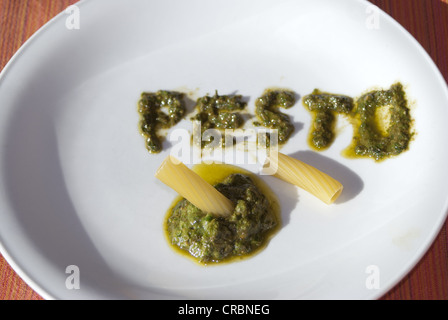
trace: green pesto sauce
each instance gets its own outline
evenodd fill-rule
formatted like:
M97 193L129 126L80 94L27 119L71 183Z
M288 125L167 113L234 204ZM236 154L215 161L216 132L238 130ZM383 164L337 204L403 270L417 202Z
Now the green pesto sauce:
M201 164L192 169L235 203L235 210L228 218L218 217L202 211L183 198L177 198L167 213L165 221L165 231L168 242L176 251L185 255L202 265L229 262L249 257L257 253L266 246L268 242L280 227L280 211L279 202L270 189L256 176L237 167L221 164L213 164L209 165Z
M412 127L412 120L405 93L401 83L396 83L387 90L377 90L371 91L361 96L357 101L357 107L354 120L355 126L353 142L344 153L345 156L352 157L367 157L372 158L376 161L381 161L392 156L396 156L407 150L413 136ZM380 114L381 109L386 109L386 113Z
M333 143L335 136L335 128L337 116L339 114L349 115L353 109L353 99L347 96L328 93L315 89L311 94L304 97L302 103L311 112L312 118L312 124L308 138L308 143L315 149L321 151L327 149Z
M140 118L139 126L140 132L145 139L146 147L150 153L158 153L162 151L162 140L163 136L160 134L160 130L170 128L179 122L183 117L186 110L184 100L184 94L182 93L171 91L160 90L154 93L152 92L145 92L141 94L141 97L138 103L138 111Z
M343 152L344 156L352 158L361 158L366 157L381 161L389 157L398 155L407 150L413 135L411 131L412 121L405 93L401 83L396 83L387 90L373 90L356 99L347 96L322 92L316 89L313 93L304 97L303 102L304 106L311 112L313 121L308 138L309 145L314 149L320 151L327 149L333 143L335 136L335 122L338 115L345 115L354 126L354 133L351 145Z
M335 125L337 117L337 114L350 114L354 105L353 99L347 96L327 93L315 89L312 94L308 95L303 98L303 104L312 113L312 124L309 135L308 142L314 149L321 151L326 149L333 143L335 136Z
M237 129L242 127L244 123L244 120L240 112L246 108L247 103L243 101L243 97L240 95L219 95L216 91L213 96L205 96L197 99L195 109L197 113L190 120L201 122L201 138L206 130L213 129L221 130L222 131L226 129ZM201 147L204 147L213 142L213 136L202 140Z
M255 113L258 121L254 122L254 125L259 126L264 126L264 127L277 130L279 144L284 144L287 142L294 130L294 126L288 115L281 112L279 108L290 109L296 102L295 95L293 91L281 89L267 89L255 102Z

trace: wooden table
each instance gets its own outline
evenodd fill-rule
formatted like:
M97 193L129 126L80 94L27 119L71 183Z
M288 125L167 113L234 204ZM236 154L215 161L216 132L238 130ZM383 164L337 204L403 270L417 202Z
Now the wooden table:
M448 0L371 0L371 2L387 12L401 24L418 40L431 56L448 82ZM0 0L0 71L19 48L28 38L51 18L76 1L72 0ZM430 249L414 269L397 285L381 298L387 300L448 300L448 225L447 221ZM38 300L42 298L35 292L18 276L0 254L0 300Z

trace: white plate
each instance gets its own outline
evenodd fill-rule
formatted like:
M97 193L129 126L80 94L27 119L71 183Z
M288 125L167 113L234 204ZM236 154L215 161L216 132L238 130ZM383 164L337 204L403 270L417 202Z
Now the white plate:
M5 68L0 80L1 213L0 217L1 252L15 269L39 294L48 299L132 298L141 299L175 298L290 299L375 299L388 291L417 263L433 241L446 217L448 188L447 150L442 147L448 134L448 97L446 84L428 55L408 33L388 16L362 0L276 1L204 1L85 0L78 4L81 28L69 30L74 11L61 13L28 41ZM351 128L346 124L332 147L321 154L311 152L306 143L311 118L300 103L288 111L297 125L297 132L282 151L295 155L338 178L346 187L338 204L327 206L305 192L269 177L264 177L282 200L284 226L263 252L243 262L204 268L177 254L168 247L162 232L163 215L176 194L153 177L155 171L169 151L156 155L147 154L137 128L136 103L142 91L184 88L200 96L218 89L220 93L239 93L249 98L249 108L266 87L289 87L302 96L316 88L356 96L373 87L388 87L396 81L405 83L410 100L417 134L408 152L379 164L369 160L350 160L339 155L351 139ZM70 289L65 284L72 274L65 269L73 264L80 270L80 289Z

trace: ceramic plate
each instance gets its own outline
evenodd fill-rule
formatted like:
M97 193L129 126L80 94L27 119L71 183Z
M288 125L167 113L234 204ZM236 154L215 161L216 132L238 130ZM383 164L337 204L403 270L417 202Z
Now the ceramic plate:
M295 1L204 1L85 0L54 18L25 44L2 72L0 82L1 215L0 228L1 252L18 273L43 297L50 299L376 299L385 293L413 268L432 243L446 217L448 188L447 150L443 146L448 135L448 97L446 84L432 61L416 41L392 19L366 1L341 0ZM142 91L183 90L192 99L218 91L222 94L240 93L247 99L249 112L254 109L254 101L267 87L291 88L301 97L316 88L356 97L373 88L387 88L398 81L404 84L411 105L416 135L407 153L380 163L365 159L347 159L340 154L350 142L353 131L348 123L339 122L337 139L330 149L320 153L312 152L306 142L312 118L299 102L285 112L292 117L297 130L281 151L299 158L332 175L344 184L345 191L334 205L329 206L303 191L269 176L262 176L281 200L283 225L266 249L251 259L224 265L201 267L173 251L166 242L162 228L165 213L176 194L154 177L154 173L174 145L167 143L163 152L156 155L147 152L138 130L137 102ZM186 119L177 126L188 128L190 122Z

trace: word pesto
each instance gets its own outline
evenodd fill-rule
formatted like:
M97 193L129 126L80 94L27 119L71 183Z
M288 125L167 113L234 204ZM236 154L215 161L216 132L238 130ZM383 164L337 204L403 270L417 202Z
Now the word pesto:
M322 92L317 89L303 98L303 105L311 112L313 121L310 131L308 141L313 148L319 151L327 149L334 142L335 132L335 120L338 114L346 115L354 125L354 134L352 143L344 154L349 157L367 157L372 158L376 161L381 161L388 157L395 156L407 150L413 135L411 131L412 121L408 104L402 84L396 83L386 90L373 90L356 99L346 96Z
M348 157L365 157L380 161L406 151L413 136L411 129L413 123L402 83L396 83L386 90L373 90L364 94L357 99L344 95L329 93L316 89L310 94L303 97L302 103L312 116L312 124L308 137L308 144L317 151L323 151L331 146L336 136L335 130L337 117L341 115L349 119L354 128L353 141L343 154ZM147 92L142 93L138 105L140 132L145 139L146 147L150 153L158 153L162 151L162 129L169 129L185 117L186 110L184 98L186 94L173 91L160 90L154 93ZM219 95L217 91L211 96L207 95L197 99L194 109L195 113L189 120L200 122L201 148L206 147L214 148L226 143L215 135L210 133L211 129L223 132L229 129L238 129L244 127L245 119L243 114L246 110L247 104L241 95ZM266 89L260 97L255 100L255 120L252 124L257 127L262 126L274 131L270 133L265 132L262 138L268 148L272 140L281 145L286 143L294 131L294 125L289 116L280 110L292 108L296 102L295 94L292 90L278 89Z

